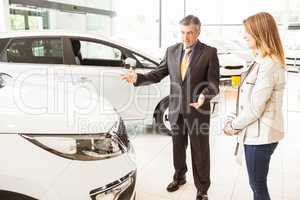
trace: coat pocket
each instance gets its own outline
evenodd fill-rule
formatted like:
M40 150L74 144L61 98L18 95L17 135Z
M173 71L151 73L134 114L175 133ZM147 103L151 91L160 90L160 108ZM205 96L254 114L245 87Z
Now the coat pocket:
M246 84L251 85L255 85L257 83L254 82L246 81Z

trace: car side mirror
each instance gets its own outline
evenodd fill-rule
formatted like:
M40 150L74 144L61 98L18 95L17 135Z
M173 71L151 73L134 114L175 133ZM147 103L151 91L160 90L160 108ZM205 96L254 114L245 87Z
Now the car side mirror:
M131 58L126 58L124 64L125 64L125 68L127 69L131 69L129 68L135 69L136 67L136 63L137 63L135 59Z

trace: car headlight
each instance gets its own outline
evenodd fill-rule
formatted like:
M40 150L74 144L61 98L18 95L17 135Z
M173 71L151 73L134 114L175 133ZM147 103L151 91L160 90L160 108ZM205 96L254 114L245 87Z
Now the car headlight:
M128 151L129 142L127 136L125 127L121 119L114 124L114 125L108 133L90 134L49 134L45 135L39 134L20 134L25 138L34 144L50 152L65 158L76 160L88 161L95 160L100 160L118 156ZM124 126L121 130L120 128L121 126ZM125 134L124 132L123 128L125 129Z
M110 133L117 136L122 144L127 148L130 148L130 143L128 137L127 130L126 132L126 127L123 120L120 117L119 120L115 122L115 123L112 128L111 127Z

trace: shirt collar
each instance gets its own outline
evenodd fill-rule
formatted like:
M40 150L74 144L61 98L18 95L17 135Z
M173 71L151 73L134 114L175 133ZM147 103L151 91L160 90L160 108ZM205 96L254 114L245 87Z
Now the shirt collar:
M192 51L193 51L195 47L198 42L198 41L197 39L193 45L188 47L183 45L183 50L187 49L185 48L190 48L192 53Z

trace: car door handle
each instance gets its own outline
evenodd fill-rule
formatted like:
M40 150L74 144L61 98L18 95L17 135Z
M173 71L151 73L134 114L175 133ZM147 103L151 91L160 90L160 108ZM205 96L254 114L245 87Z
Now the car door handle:
M81 83L90 82L92 81L88 78L86 77L80 77L79 80Z

